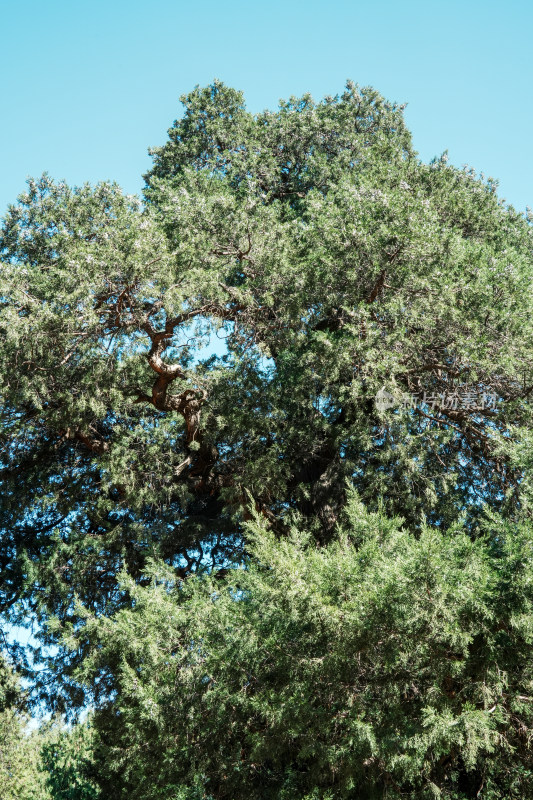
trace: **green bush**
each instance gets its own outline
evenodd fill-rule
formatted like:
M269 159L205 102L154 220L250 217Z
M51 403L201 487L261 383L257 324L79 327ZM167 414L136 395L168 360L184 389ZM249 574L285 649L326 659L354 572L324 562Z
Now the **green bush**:
M166 797L261 798L451 798L523 798L533 793L533 761L530 746L533 718L533 583L531 576L533 533L529 526L507 526L495 518L484 536L474 541L458 526L446 532L426 528L416 536L381 514L371 514L352 496L339 537L325 548L318 548L311 538L297 532L280 542L257 521L249 529L252 556L246 569L236 570L221 581L199 576L177 584L161 570L152 586L141 589L128 582L135 606L110 619L86 621L92 656L85 666L84 681L105 680L114 698L96 714L101 762L122 788L117 796L149 800Z

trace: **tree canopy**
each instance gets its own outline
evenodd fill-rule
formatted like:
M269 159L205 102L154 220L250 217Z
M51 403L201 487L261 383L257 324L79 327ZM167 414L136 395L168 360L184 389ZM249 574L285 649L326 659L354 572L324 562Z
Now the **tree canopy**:
M295 529L311 540L309 582L319 580L321 557L340 571L320 600L333 614L325 629L285 599L297 642L261 685L282 704L284 682L297 672L308 634L314 642L305 681L317 667L338 693L352 681L367 682L354 725L336 714L352 714L345 701L316 700L335 732L319 758L350 793L364 772L376 792L386 779L408 791L423 791L463 769L478 770L477 756L518 737L512 704L487 718L483 714L506 689L498 671L511 670L518 694L528 698L528 635L514 619L530 619L528 594L520 602L501 574L530 556L515 556L506 535L527 541L531 499L533 354L532 221L498 199L496 181L448 164L446 154L425 165L414 151L401 107L349 82L342 94L316 102L308 95L281 103L277 111L251 114L240 93L216 81L183 97L184 113L169 129L167 142L153 151L142 202L111 183L72 188L45 175L33 181L6 214L0 233L0 363L3 399L0 423L0 608L14 620L32 614L42 625L42 642L60 647L49 662L56 675L39 683L57 708L109 701L124 689L113 637L99 652L113 663L88 681L98 620L136 620L136 593L154 591L156 569L167 569L175 609L192 608L189 633L175 642L205 638L228 667L219 689L231 697L250 659L269 660L261 648L238 656L232 626L244 625L256 643L262 624L280 633L272 597L284 598L290 587L274 568L275 552L286 554L288 575L298 558L284 549ZM400 587L352 620L367 629L390 601L390 625L380 645L366 634L345 647L328 626L342 613L343 552L338 535L354 528L352 492L356 491L362 517L374 514L397 531L364 571L365 547L350 539L347 568L354 581L345 601L354 604L366 581L379 585L378 570L389 570ZM279 723L291 740L280 739L280 751L250 730L244 787L265 779L273 796L305 796L314 780L312 745L292 726L290 705L272 721L261 692L250 700L269 738ZM222 588L216 613L235 615L221 643L193 620L208 599L183 601L184 586L201 586L204 571ZM254 572L252 518L274 537L272 573ZM197 762L217 787L215 797L239 797L235 772L229 795L220 787L229 751L219 750L213 774L202 755ZM433 546L429 569L442 609L416 594L416 572ZM346 678L361 641L376 654L380 688L374 690L368 664ZM204 729L217 736L235 721L235 737L245 723L223 704ZM392 765L387 735L397 717L405 762ZM226 593L245 564L251 603ZM487 634L497 603L508 592L500 634ZM178 664L158 640L147 662ZM368 764L357 772L341 754L352 746ZM504 629L514 654L504 666ZM171 669L181 701L189 690ZM411 692L415 718L400 709ZM162 704L166 688L157 685L153 702ZM134 734L125 735L125 749L137 747ZM474 603L474 583L487 587ZM322 776L315 787L335 791ZM451 572L436 577L448 557ZM426 675L409 689L415 672ZM380 707L370 720L372 697ZM441 696L429 701L437 681ZM398 546L405 557L394 567ZM401 677L399 664L412 657ZM460 614L455 630L449 614Z

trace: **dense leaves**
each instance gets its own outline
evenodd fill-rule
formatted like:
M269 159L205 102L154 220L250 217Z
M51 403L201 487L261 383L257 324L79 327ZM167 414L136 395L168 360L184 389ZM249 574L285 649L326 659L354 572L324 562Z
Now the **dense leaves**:
M93 730L87 721L68 729L58 723L43 726L40 751L42 770L46 777L46 785L51 800L98 800L102 795L94 780L94 776L97 770L93 745Z
M46 776L40 756L41 738L38 732L30 729L28 716L25 712L24 694L20 688L19 682L8 661L0 656L0 791L2 800L52 800L48 793L46 785Z
M93 642L93 654L80 676L89 686L104 685L112 701L102 704L96 719L106 772L120 776L123 797L281 798L518 798L529 797L533 790L533 764L530 745L533 722L533 584L531 579L532 529L489 523L486 535L474 542L460 526L443 533L425 527L418 539L383 514L370 514L352 497L338 540L322 548L296 530L281 543L258 521L249 529L253 557L247 568L221 581L196 577L177 584L161 571L149 588L133 588L135 606L108 619L88 618L86 633Z
M93 730L87 721L67 729L61 722L41 721L41 726L27 714L27 691L22 690L19 682L8 661L2 658L0 665L0 793L2 800L97 800L101 796L99 788L94 780L97 756L93 743Z

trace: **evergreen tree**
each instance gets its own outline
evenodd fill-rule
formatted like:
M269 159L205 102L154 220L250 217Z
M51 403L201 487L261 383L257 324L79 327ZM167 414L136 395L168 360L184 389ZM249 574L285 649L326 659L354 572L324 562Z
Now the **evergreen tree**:
M51 800L97 800L102 796L94 778L98 771L95 761L93 742L93 731L88 721L67 728L59 723L43 726L41 732L41 753L42 769L46 776L46 784ZM106 797L111 798L107 793Z
M48 793L46 785L46 777L40 757L41 738L37 730L31 729L25 707L25 697L19 686L19 682L7 659L2 655L0 659L0 795L3 800L52 800Z
M241 94L217 82L184 98L185 112L154 152L142 204L110 183L72 188L43 175L8 211L0 233L0 363L3 401L0 422L0 609L16 621L31 613L41 622L43 642L60 646L39 683L57 709L95 702L99 784L105 796L172 797L331 797L434 796L526 797L530 788L530 549L533 273L531 220L499 201L495 181L448 165L446 156L424 165L416 156L399 107L349 82L343 94L315 103L309 95L283 103L276 112L248 113Z

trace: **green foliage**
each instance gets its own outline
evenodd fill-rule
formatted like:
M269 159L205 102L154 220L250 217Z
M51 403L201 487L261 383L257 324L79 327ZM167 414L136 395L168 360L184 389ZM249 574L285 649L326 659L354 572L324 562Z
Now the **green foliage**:
M48 792L46 784L46 775L40 759L40 748L41 740L38 731L28 729L28 721L20 716L14 709L0 711L0 783L2 800L53 800Z
M417 538L385 515L368 513L357 498L351 498L339 538L322 548L296 530L281 543L257 520L249 529L252 556L247 568L218 581L204 576L173 584L165 570L156 572L150 588L129 586L135 606L108 619L90 619L86 631L92 652L79 679L104 682L112 700L102 705L95 718L104 772L119 779L123 798L187 797L248 798L473 798L525 798L533 793L533 764L530 746L533 724L533 584L531 580L532 527L514 527L493 521L484 536L474 541L460 526L443 533L425 527Z
M148 557L158 557L188 572L208 563L215 567L240 560L243 545L241 526L248 491L281 536L297 518L323 542L330 538L346 500L347 479L370 509L383 497L389 514L400 514L416 528L425 520L445 527L463 516L474 530L483 504L513 514L526 508L530 492L516 448L531 419L532 309L532 236L529 222L497 199L495 183L447 165L444 157L428 166L416 159L400 108L386 102L375 91L348 84L344 94L315 103L308 95L256 116L246 112L241 95L217 82L184 98L185 114L170 130L167 144L153 151L154 167L147 177L144 207L110 183L73 189L46 176L29 182L28 191L9 209L0 236L0 363L3 391L1 458L2 591L4 608L26 595L36 613L68 618L77 594L90 608L109 611L123 604L115 576L124 567L140 581ZM417 407L379 411L373 398L384 386L396 396L419 394ZM217 334L226 339L227 355L202 359L201 346ZM457 392L471 396L470 404L453 408L446 399ZM494 408L482 403L488 391L496 398Z
M95 768L93 752L93 738L92 731L88 723L78 723L69 730L57 724L44 729L41 735L43 739L41 750L41 757L44 770L46 774L47 786L51 800L96 800L102 796L94 781Z
M51 800L46 787L46 777L41 762L40 756L41 736L36 730L31 730L28 717L24 712L24 700L16 677L3 655L0 659L0 793L2 800Z
M53 797L216 798L449 797L519 798L531 795L531 517L533 314L532 222L498 200L495 181L448 165L445 155L426 166L416 156L399 107L352 83L337 97L291 99L274 112L250 115L240 93L217 82L184 98L184 115L170 127L166 144L155 149L142 204L108 183L74 189L43 175L10 207L0 230L0 532L0 611L21 623L36 617L42 643L58 647L37 679L39 694L58 710L95 703L95 725L53 735L42 749ZM40 779L34 740L6 699L4 779L19 781L21 752L30 771L24 787ZM217 336L226 342L223 354L212 353Z
M96 771L92 729L89 723L79 723L69 728L59 723L41 722L39 727L36 720L31 720L25 708L27 693L20 690L19 681L6 660L2 657L0 665L0 797L4 800L97 800L102 794L93 779Z

